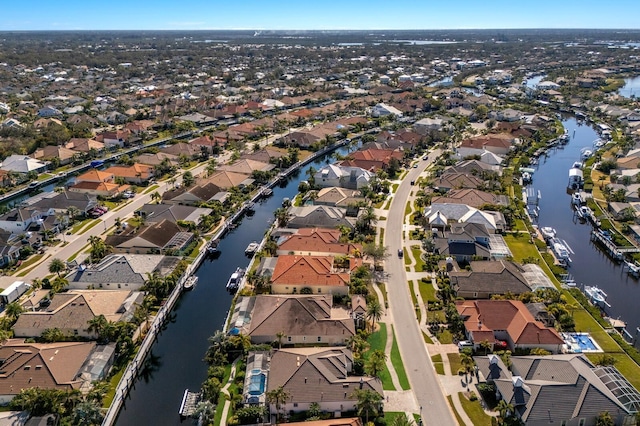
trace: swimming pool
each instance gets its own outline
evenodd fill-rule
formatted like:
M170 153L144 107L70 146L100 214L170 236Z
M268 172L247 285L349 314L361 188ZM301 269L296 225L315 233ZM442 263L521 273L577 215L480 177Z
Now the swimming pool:
M584 353L603 352L602 350L589 333L562 333L562 334L569 353Z

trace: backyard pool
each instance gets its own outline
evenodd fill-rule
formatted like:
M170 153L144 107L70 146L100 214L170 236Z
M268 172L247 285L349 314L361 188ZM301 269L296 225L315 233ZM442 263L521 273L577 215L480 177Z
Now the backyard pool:
M591 337L589 333L562 333L562 336L565 342L565 344L569 353L586 353L603 352L599 346Z

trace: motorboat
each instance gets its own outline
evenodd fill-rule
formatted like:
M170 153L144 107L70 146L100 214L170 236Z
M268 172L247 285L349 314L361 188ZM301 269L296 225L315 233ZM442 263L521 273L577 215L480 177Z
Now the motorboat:
M555 237L556 235L556 231L554 228L550 227L540 227L540 232L544 239L547 240Z
M599 138L594 141L593 145L595 148L599 148L603 147L606 143L605 141Z
M184 284L184 289L186 290L190 290L194 288L198 281L198 277L194 275L193 275L189 277L188 277Z
M582 198L579 192L574 192L572 195L572 204L576 206L581 206L582 202Z
M589 219L593 215L593 211L587 206L581 206L577 208L576 209L576 210L578 217L585 220Z
M583 149L581 152L581 158L582 160L586 160L590 158L593 154L593 151L588 149Z
M571 252L566 242L562 241L557 238L552 238L549 240L549 244L557 260L562 264L568 266L572 261L570 256Z
M248 202L246 205L246 207L247 211L251 212L255 211L255 206L253 202Z
M580 161L576 161L575 163L574 161L572 168L582 169L584 165L584 163Z
M273 190L271 188L265 187L262 191L262 196L266 198L271 196L272 194L273 196Z
M607 294L596 286L585 286L585 292L586 294L594 305L601 306L606 303Z
M522 180L523 184L526 184L531 183L532 179L532 177L530 173L529 172L526 172L522 173Z
M227 283L226 288L229 291L234 291L238 290L239 287L243 276L245 271L242 268L238 267L234 273L232 273Z
M260 245L258 242L254 241L250 243L245 250L245 254L248 255L253 255L258 249Z

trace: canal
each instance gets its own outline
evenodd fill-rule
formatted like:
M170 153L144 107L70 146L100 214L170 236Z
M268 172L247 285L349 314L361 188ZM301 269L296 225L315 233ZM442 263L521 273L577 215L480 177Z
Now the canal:
M147 359L138 379L116 420L116 425L180 425L178 411L184 389L198 390L207 375L207 365L202 361L208 346L208 339L217 330L222 330L233 297L224 288L228 279L238 266L245 267L250 261L244 254L245 247L254 240L260 241L273 220L273 212L281 206L284 197L294 199L300 181L307 179L307 171L311 166L317 169L324 165L332 154L327 154L302 168L285 182L273 189L273 196L256 204L254 215L243 217L237 228L226 234L219 244L219 256L215 259L206 259L196 272L198 283L192 291L183 294L172 313L172 318L158 337ZM336 150L341 154L347 154L349 146Z
M640 312L637 308L637 301L640 296L640 286L638 281L628 275L619 264L613 261L589 240L592 227L589 223L581 223L574 215L574 211L571 205L571 197L567 192L568 172L574 162L580 160L580 150L585 147L593 148L593 143L599 136L590 126L576 121L573 117L562 121L572 139L564 148L550 151L547 158L541 157L536 171L533 177L533 189L541 191L540 212L537 223L541 226L550 226L556 229L558 238L565 240L574 252L571 256L573 261L568 271L579 285L596 285L607 293L611 307L607 309L607 314L614 318L619 318L627 322L627 330L634 336L636 327L640 325Z

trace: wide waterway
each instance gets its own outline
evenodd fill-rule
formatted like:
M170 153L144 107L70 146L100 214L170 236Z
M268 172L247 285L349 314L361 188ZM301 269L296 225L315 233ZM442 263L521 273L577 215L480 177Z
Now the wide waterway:
M556 229L558 238L565 240L575 253L571 255L573 261L568 271L579 285L595 285L606 291L611 308L607 308L607 314L614 318L619 318L627 322L627 330L634 336L636 327L640 324L640 311L637 307L637 301L640 296L640 285L638 281L627 274L619 263L613 261L589 240L592 227L589 223L581 223L574 215L574 211L571 205L571 197L567 194L568 172L574 162L580 160L580 150L585 147L592 148L594 140L598 139L598 134L588 125L578 123L574 118L562 120L571 140L564 148L550 151L548 158L541 157L534 178L532 186L541 192L540 209L538 224L542 226L550 226Z
M299 182L307 178L307 170L312 166L317 169L323 165L330 153L305 166L289 178L284 187L274 187L273 196L256 205L254 216L244 216L236 229L227 234L219 243L219 258L205 260L196 272L198 283L193 290L182 295L173 312L173 321L169 322L159 336L146 360L146 365L124 405L116 421L116 425L180 425L178 410L185 389L198 390L207 375L207 365L202 361L208 346L208 338L217 330L222 330L233 297L225 290L226 281L238 266L245 267L250 260L243 254L246 246L254 240L260 241L273 219L273 212L280 206L284 197L292 199L296 195ZM337 152L345 154L349 148L341 148Z

